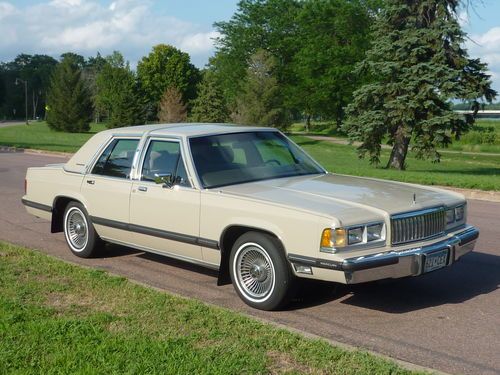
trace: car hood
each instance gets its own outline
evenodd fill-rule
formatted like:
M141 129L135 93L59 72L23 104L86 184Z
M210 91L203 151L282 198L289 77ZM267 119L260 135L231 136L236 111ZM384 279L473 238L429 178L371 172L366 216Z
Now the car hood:
M431 187L369 178L332 174L324 174L320 175L304 176L268 180L229 186L221 189L223 193L262 200L336 218L343 225L359 222L361 211L363 219L367 221L379 219L383 216L391 215L397 213L408 212L436 206L457 204L465 200L462 195Z

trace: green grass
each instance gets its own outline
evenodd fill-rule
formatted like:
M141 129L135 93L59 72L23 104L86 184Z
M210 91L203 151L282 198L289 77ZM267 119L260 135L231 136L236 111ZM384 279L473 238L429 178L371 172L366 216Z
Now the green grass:
M32 122L29 126L23 125L19 125L0 128L0 145L23 148L39 149L63 152L74 152L94 134L106 128L104 124L92 124L90 132L86 133L68 133L52 131L45 122Z
M454 140L452 144L441 150L444 151L449 150L453 151L470 152L500 153L500 119L478 119L472 130L462 136L460 140ZM347 138L347 135L339 130L334 122L325 122L314 122L311 126L308 135L330 136L340 138ZM292 133L297 132L305 132L305 124L303 123L295 123L291 125L290 130Z
M142 373L155 374L242 374L285 373L372 374L406 374L411 373L391 362L360 351L347 351L333 346L322 340L313 340L218 307L209 306L197 301L174 296L131 283L124 278L109 275L103 271L91 270L68 264L34 251L0 242L0 373L33 374Z
M293 136L292 138L328 170L332 172L355 175L432 185L438 185L487 190L500 190L500 155L496 156L469 155L459 154L443 154L441 163L432 163L426 160L417 160L411 153L407 158L407 171L388 170L384 168L389 156L389 150L382 150L381 166L377 167L371 166L367 160L358 158L354 147L347 145L340 145L325 141L318 141L302 136Z

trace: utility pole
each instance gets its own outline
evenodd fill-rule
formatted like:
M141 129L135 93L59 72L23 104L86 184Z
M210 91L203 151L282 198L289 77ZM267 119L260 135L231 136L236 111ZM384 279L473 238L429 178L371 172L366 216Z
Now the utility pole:
M24 83L25 93L25 117L26 125L29 125L28 116L28 103L27 84L27 80L23 80L19 78L16 78L15 83L17 86L20 82Z

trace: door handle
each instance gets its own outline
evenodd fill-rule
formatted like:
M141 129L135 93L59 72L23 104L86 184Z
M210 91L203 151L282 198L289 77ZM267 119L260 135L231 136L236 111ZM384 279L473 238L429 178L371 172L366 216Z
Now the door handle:
M138 189L140 191L145 192L147 191L147 187L143 186L139 186Z
M95 184L95 180L86 180L87 183L91 185L94 185Z

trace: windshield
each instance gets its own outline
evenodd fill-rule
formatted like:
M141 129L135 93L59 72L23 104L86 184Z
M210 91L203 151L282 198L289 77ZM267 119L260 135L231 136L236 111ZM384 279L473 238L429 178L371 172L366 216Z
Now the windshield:
M190 146L194 162L203 187L211 188L235 184L269 179L304 175L326 173L305 152L291 142L279 132L273 131L257 131L252 132L225 134L192 138L190 140Z

